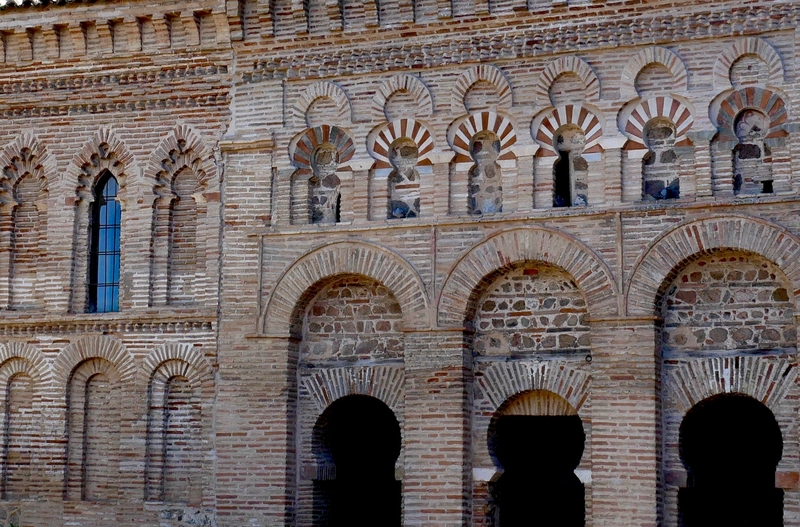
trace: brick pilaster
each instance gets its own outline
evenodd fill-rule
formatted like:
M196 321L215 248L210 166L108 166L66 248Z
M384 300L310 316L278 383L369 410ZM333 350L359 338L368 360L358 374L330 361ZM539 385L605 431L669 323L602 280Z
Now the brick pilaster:
M405 342L406 391L405 422L404 526L419 526L460 527L469 523L468 484L469 422L467 410L468 396L467 382L469 377L468 354L460 331L406 333Z
M655 321L646 319L621 319L612 321L591 321L592 355L592 480L593 496L592 513L594 526L639 527L656 525L661 456L658 439L660 414L659 395L660 386L658 365L656 358L656 332Z

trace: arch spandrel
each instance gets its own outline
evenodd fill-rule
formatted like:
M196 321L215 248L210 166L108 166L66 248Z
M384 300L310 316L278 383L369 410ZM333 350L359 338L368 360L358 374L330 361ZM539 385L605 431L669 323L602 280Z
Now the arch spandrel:
M572 237L554 230L539 228L523 229L502 232L475 246L460 258L449 274L438 301L438 324L442 327L461 327L469 315L476 291L482 286L486 278L501 269L518 262L539 261L562 268L574 279L585 296L590 316L601 317L615 316L618 312L618 296L612 272L602 260L590 249Z
M392 293L401 307L404 329L425 329L429 324L429 302L424 283L412 265L393 251L376 245L360 242L338 241L315 249L305 254L289 266L278 279L275 287L270 294L259 326L266 335L290 336L296 313L305 295L321 282L339 275L361 275L378 281Z
M800 299L800 239L784 228L761 219L745 216L725 216L692 220L676 226L653 241L634 266L626 287L626 309L628 315L653 316L656 312L664 285L671 275L691 258L697 255L720 249L742 250L757 254L777 265L792 285L796 310Z

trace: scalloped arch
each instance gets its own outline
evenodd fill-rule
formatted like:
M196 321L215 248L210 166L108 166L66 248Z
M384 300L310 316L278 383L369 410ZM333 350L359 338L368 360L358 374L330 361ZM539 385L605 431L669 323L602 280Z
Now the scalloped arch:
M379 133L370 135L368 146L369 154L377 160L373 168L390 168L389 153L390 146L395 140L405 137L413 140L417 146L419 154L417 165L431 164L428 156L433 150L434 144L432 135L429 130L423 123L410 119L398 119L382 127Z
M332 124L341 125L346 125L352 123L352 110L350 102L344 90L336 84L328 81L321 81L308 86L306 89L298 98L292 108L292 114L298 127L304 127L308 126L306 118L307 113L313 102L320 98L330 98L335 104L338 110L337 122Z
M487 130L496 134L500 141L500 152L497 160L516 159L511 147L516 143L517 136L512 122L507 116L492 112L481 112L469 115L453 123L448 132L448 139L455 153L454 162L471 162L470 144L475 134Z
M588 372L573 368L563 361L524 362L516 361L513 362L500 362L491 364L477 380L477 385L491 407L492 413L500 408L505 401L518 394L532 390L545 390L560 396L569 402L578 413L590 395L591 378Z
M800 239L784 228L761 219L745 216L726 216L691 220L675 227L664 233L653 241L634 266L627 284L626 302L628 315L653 316L657 310L663 288L672 273L681 268L694 256L718 249L742 250L757 254L778 265L792 285L796 309L800 310Z
M481 64L470 68L463 73L461 75L456 82L452 93L452 108L454 112L462 111L466 108L464 100L469 88L478 81L486 81L493 85L497 91L499 102L498 106L502 109L508 110L512 107L513 101L513 92L509 83L505 76L499 68L495 66L487 64Z
M686 134L694 122L693 110L689 102L666 96L659 96L642 101L637 104L626 107L620 114L619 128L630 139L640 147L645 147L645 142L643 137L645 125L651 120L658 117L663 117L669 120L675 125L676 131L675 144L681 146L689 144Z
M300 134L291 142L289 152L293 165L300 170L311 170L311 158L316 147L324 143L330 143L338 150L340 169L353 157L355 150L354 143L349 133L337 126L322 125L317 127L311 128Z
M641 70L649 64L657 63L666 67L672 74L674 91L685 91L688 87L688 73L685 65L678 55L669 49L661 47L650 47L640 51L630 58L623 70L620 82L620 99L629 100L639 96L635 86L635 80Z
M185 166L191 166L201 178L200 183L205 184L216 181L217 169L213 153L199 134L190 126L181 123L164 138L152 153L144 174L146 179L154 185L158 184L159 174L165 172L173 175ZM174 151L181 157L169 167L165 162L171 160ZM189 157L184 154L191 153Z
M120 189L125 188L127 171L134 161L133 156L125 145L110 128L102 128L91 139L87 141L74 157L67 171L66 180L69 188L76 189L79 194L83 191L90 191L90 187L96 182L87 179L88 174L83 170L87 166L94 168L91 175L96 176L108 169L118 181Z
M416 118L423 118L430 117L433 112L433 101L431 93L427 86L419 77L408 74L400 74L391 77L383 82L377 90L372 102L372 111L374 120L385 120L384 108L387 101L396 91L406 91L410 93L414 96L417 103Z
M556 149L553 145L554 136L561 127L570 124L578 126L583 132L586 138L586 142L583 152L587 153L602 152L600 141L603 134L602 129L602 121L599 113L585 106L569 104L543 112L533 119L531 130L534 138L543 148L542 155L558 156Z
M38 349L27 343L21 342L11 342L0 345L0 370L6 362L17 359L21 359L30 364L34 379L40 383L48 382L52 375L52 371L43 353Z
M681 363L675 368L669 368L665 374L666 388L679 408L684 413L688 412L694 405L711 396L728 393L739 393L748 395L758 400L774 411L787 395L799 375L791 360L746 356L744 357L721 357L694 359Z
M119 374L121 382L133 381L136 374L136 366L132 356L120 341L106 336L93 336L83 338L70 344L61 351L53 363L53 373L55 380L60 387L66 387L72 373L78 365L87 360L95 358L103 359L114 365Z
M31 132L25 132L19 135L0 152L0 167L12 166L15 158L23 158L23 150L29 150L36 158L36 162L35 166L27 166L25 170L37 177L42 178L46 181L53 177L57 174L57 165L55 157L50 154L42 142L38 140L35 134Z
M382 401L397 415L401 415L404 401L404 386L405 378L403 366L399 365L387 366L375 366L319 369L310 375L302 377L302 384L306 388L320 415L332 402L349 395L366 395L374 397Z
M424 283L414 267L395 252L379 246L362 242L339 241L311 250L289 266L278 280L266 303L260 326L267 335L290 335L293 318L305 294L321 281L339 275L353 274L369 277L381 283L394 295L401 307L405 329L422 328L427 326L429 303Z
M213 380L211 366L203 354L202 348L196 348L193 344L179 343L165 344L154 349L147 355L141 367L141 372L146 380L150 381L163 365L172 361L176 361L187 365L186 376L194 386Z
M456 263L444 284L438 303L438 322L441 327L462 327L474 308L475 294L487 278L497 271L519 262L539 261L557 266L565 271L575 280L586 299L588 311L592 315L606 317L618 312L617 303L617 293L612 273L603 261L590 249L572 237L554 230L541 228L522 228L499 232L466 252Z
M730 77L730 70L735 61L745 55L755 55L765 62L768 69L769 85L778 86L784 83L784 67L779 54L767 41L754 37L749 37L736 40L723 50L715 62L713 73L714 85L715 90L721 91L732 88Z
M589 64L582 59L576 56L565 56L550 62L540 74L534 88L537 106L540 108L546 108L552 105L550 98L550 89L554 81L561 75L565 73L575 73L582 79L586 87L585 97L587 101L597 101L600 97L600 83L596 74Z
M765 137L769 138L785 136L784 124L788 122L788 112L783 98L777 93L763 88L749 87L733 92L718 104L712 104L711 112L716 114L715 124L719 127L718 141L738 141L734 128L736 116L743 110L747 108L754 108L763 111L770 119L770 129Z

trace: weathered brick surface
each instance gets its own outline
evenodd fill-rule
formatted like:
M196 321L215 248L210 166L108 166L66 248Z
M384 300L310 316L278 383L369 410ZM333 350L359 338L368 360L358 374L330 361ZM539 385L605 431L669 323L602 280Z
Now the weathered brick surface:
M784 491L784 525L800 526L796 329L800 283L800 200L797 65L800 7L793 1L717 2L669 1L567 2L388 0L361 2L222 0L21 3L0 0L0 302L0 408L4 425L0 450L0 525L312 526L316 483L335 477L335 462L321 454L325 410L338 399L361 394L382 401L400 422L402 445L394 475L402 484L404 525L494 526L493 484L503 471L489 445L492 420L517 401L514 412L548 413L552 400L580 416L587 439L577 472L585 487L587 526L677 525L677 492L688 480L678 447L680 422L695 403L732 391L754 396L775 414L785 442L775 481ZM88 235L97 182L109 172L119 181L122 216L120 313L87 313ZM570 207L554 207L558 174L569 178Z

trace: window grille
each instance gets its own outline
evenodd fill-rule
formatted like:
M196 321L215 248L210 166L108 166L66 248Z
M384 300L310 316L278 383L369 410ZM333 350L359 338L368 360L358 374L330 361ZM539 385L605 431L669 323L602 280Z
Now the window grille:
M117 196L119 188L117 180L108 173L100 181L96 187L96 199L92 211L90 237L89 293L88 312L115 312L119 310L120 253L121 209Z

